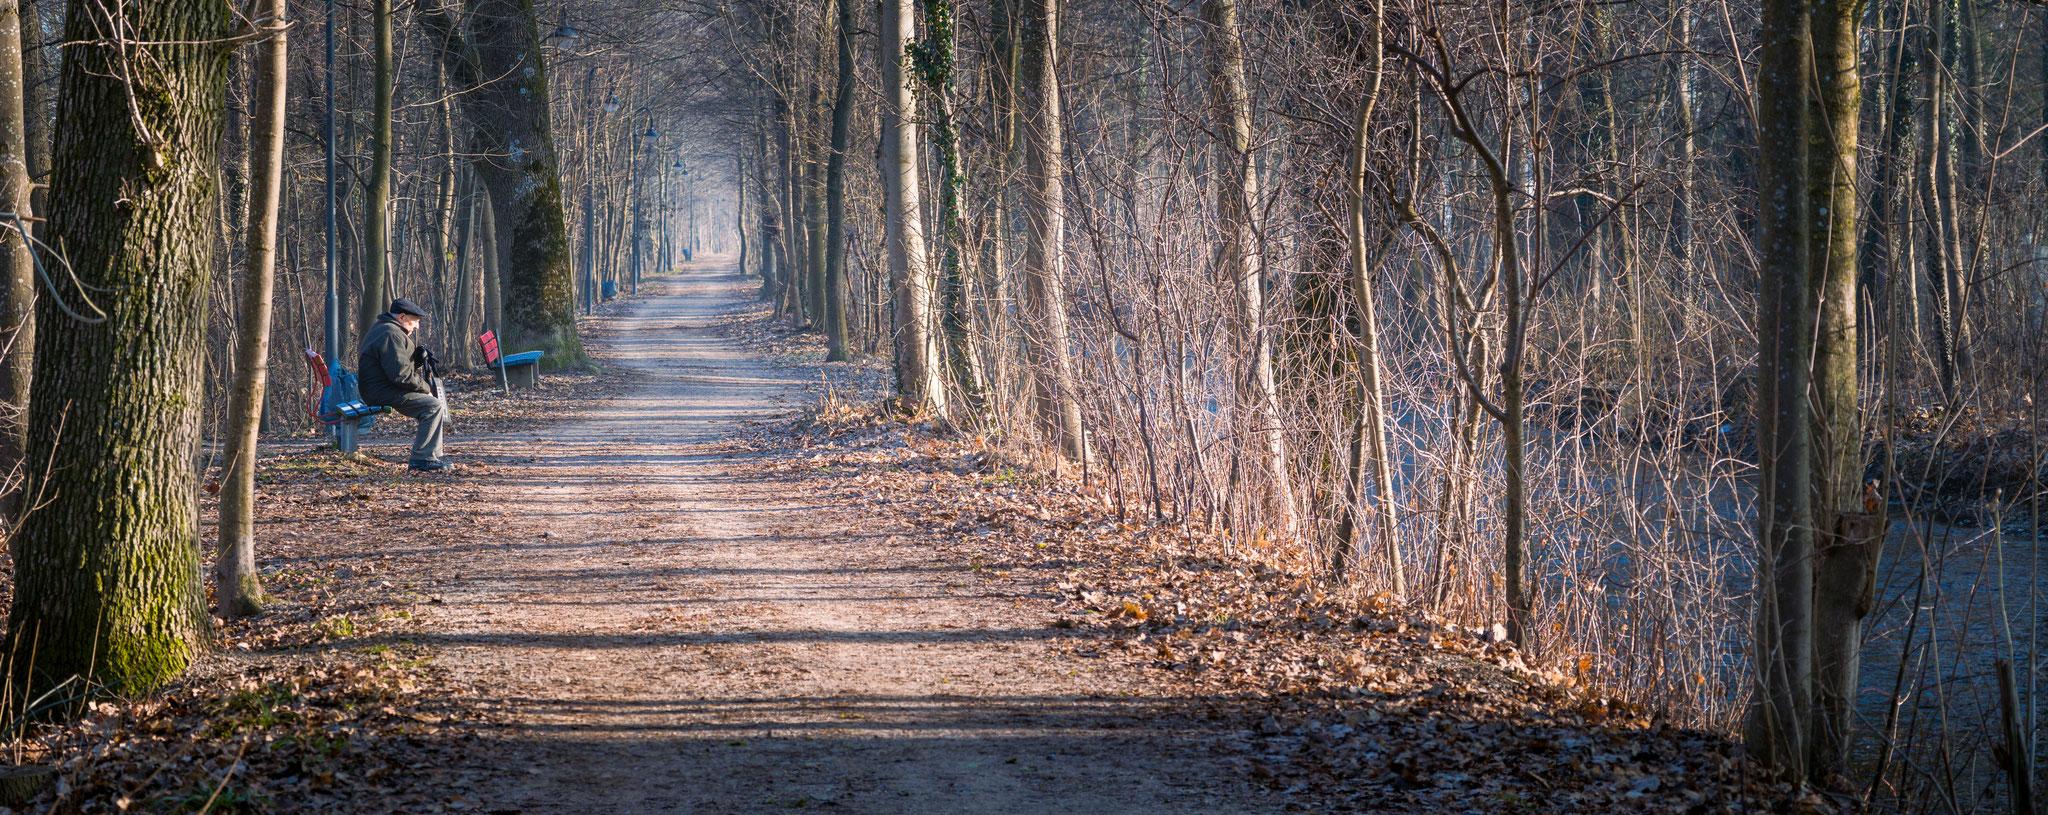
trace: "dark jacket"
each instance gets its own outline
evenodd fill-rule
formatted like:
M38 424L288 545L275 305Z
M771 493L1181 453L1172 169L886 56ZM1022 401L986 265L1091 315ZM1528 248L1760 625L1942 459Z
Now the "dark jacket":
M405 395L413 393L431 393L430 386L413 364L415 344L411 337L390 313L380 315L364 337L359 358L359 384L363 401L372 405L397 406Z

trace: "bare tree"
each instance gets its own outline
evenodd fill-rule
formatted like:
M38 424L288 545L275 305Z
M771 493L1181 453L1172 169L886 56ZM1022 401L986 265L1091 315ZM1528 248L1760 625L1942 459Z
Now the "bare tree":
M836 90L831 112L831 138L827 160L825 191L827 232L823 246L825 269L821 292L824 302L824 329L829 339L828 362L852 359L848 341L846 262L847 229L845 208L846 190L846 153L849 147L855 67L852 42L855 19L850 0L833 0L837 10L836 42L838 55Z
M257 62L251 136L251 204L247 213L244 285L240 304L236 375L231 397L223 456L226 473L220 499L216 571L216 599L219 616L229 619L259 613L269 600L257 579L253 527L255 463L267 377L272 315L273 273L277 251L278 204L282 189L287 99L288 29L286 0L267 0L253 22L269 32Z
M1025 101L1026 182L1029 188L1030 211L1024 260L1024 310L1030 325L1028 347L1033 356L1034 400L1039 421L1056 446L1069 460L1080 461L1088 457L1088 445L1083 432L1072 361L1065 289L1065 166L1064 128L1058 63L1059 33L1059 0L1020 0L1022 82Z
M932 338L934 288L925 241L920 164L919 112L907 50L915 40L916 19L913 0L884 0L879 57L888 102L882 107L882 168L886 201L885 229L895 321L893 340L897 389L909 406L941 413L947 408L944 387L940 379L937 347Z
M1296 523L1284 430L1278 412L1279 397L1264 298L1266 281L1253 214L1260 195L1256 176L1253 172L1251 107L1246 87L1243 50L1235 0L1205 0L1202 13L1211 31L1211 79L1215 110L1223 140L1219 165L1224 169L1217 191L1223 238L1219 250L1219 269L1238 300L1235 327L1250 368L1243 392L1252 434L1260 440L1263 472L1283 527L1291 529Z
M1805 78L1813 75L1812 35L1804 4L1787 0L1768 0L1763 7L1758 101L1760 270L1758 415L1759 583L1754 649L1756 680L1747 739L1753 754L1791 774L1803 776L1809 767L1813 666L1813 505L1809 389L1815 329L1808 222L1809 102Z
M23 16L14 0L0 0L0 198L14 219L0 225L0 248L5 248L6 280L0 287L0 356L0 413L0 477L10 477L24 464L25 421L34 367L35 322L34 301L36 290L33 251L29 241L34 215L28 117L26 103L28 78L23 66L23 35L35 22ZM0 523L11 529L15 521L19 492L0 485Z

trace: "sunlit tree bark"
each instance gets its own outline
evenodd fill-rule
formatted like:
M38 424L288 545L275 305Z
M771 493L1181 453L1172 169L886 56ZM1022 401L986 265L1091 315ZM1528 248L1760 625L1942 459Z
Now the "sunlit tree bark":
M1058 0L1020 0L1021 81L1025 105L1025 180L1029 190L1029 219L1024 257L1024 313L1029 324L1027 346L1033 360L1034 402L1039 421L1056 446L1069 460L1080 461L1089 455L1075 391L1065 290L1065 189L1064 128L1057 52L1059 47Z
M40 499L19 530L8 651L38 656L12 662L14 680L42 688L77 677L119 694L152 690L182 673L204 643L208 625L201 595L195 460L198 450L205 321L203 303L215 257L213 227L230 51L215 44L228 35L235 16L225 0L163 0L145 5L73 4L68 16L53 162L49 243L64 247L80 286L38 301L38 358L29 424L30 491ZM145 53L150 69L134 69Z
M251 137L251 193L246 226L245 275L239 312L235 378L230 401L223 458L226 471L220 499L216 575L216 603L219 616L230 619L260 612L268 599L256 576L253 524L255 464L258 434L266 389L272 312L273 272L277 251L278 206L282 183L288 62L286 0L266 0L254 22L273 33L259 47Z
M1219 249L1219 267L1236 297L1236 333L1252 370L1240 401L1249 406L1251 436L1258 440L1260 464L1267 478L1268 502L1276 511L1283 528L1292 529L1296 523L1284 428L1279 416L1279 397L1274 368L1271 335L1265 312L1265 273L1253 216L1260 195L1252 165L1252 127L1250 102L1246 87L1243 50L1235 0L1205 0L1202 13L1211 33L1210 63L1213 104L1224 143L1218 161L1222 171L1216 194L1224 239Z
M584 357L575 329L574 270L548 102L547 72L532 0L474 0L468 7L466 34L453 17L457 10L430 0L420 8L419 20L439 42L465 109L476 128L477 147L484 155L473 165L489 196L495 245L486 244L501 273L502 325L494 325L508 351L545 351L544 366L576 365Z
M822 293L825 300L825 328L829 343L827 361L844 361L851 358L848 337L846 268L847 264L846 185L846 152L849 148L855 66L852 53L855 19L850 0L834 0L838 21L836 37L838 55L834 103L832 107L830 153L827 159L826 184L827 233L825 242L826 264Z
M14 0L0 0L0 205L19 219L0 224L0 253L4 253L5 274L0 283L0 411L0 479L8 478L23 464L25 423L34 365L35 321L34 317L35 273L28 236L33 233L32 180L28 118L32 109L26 105L28 76L23 64L23 28L34 24L24 19ZM19 494L0 485L0 529L12 530Z
M920 163L919 109L907 50L916 39L915 0L884 0L879 60L887 99L882 108L882 164L885 198L885 231L895 325L893 339L897 390L908 406L943 413L947 405L943 383L940 379L937 347L932 338L934 290L925 239Z
M365 261L362 292L357 305L357 336L365 334L388 305L387 290L391 254L390 223L393 134L392 109L395 84L395 61L392 26L392 0L371 0L371 19L373 31L373 107L370 138L371 166L363 212Z

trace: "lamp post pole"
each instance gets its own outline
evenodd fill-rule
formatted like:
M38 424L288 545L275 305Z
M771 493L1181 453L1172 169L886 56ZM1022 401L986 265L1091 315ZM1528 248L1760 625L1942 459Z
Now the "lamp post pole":
M629 294L637 295L640 278L641 255L640 250L640 199L642 191L639 160L641 144L641 135L636 131L633 137L627 172L628 199L631 203L630 225L627 229L629 241Z
M682 260L689 263L696 255L696 248L690 245L690 233L683 233L677 236L676 244L682 244ZM690 169L682 165L682 160L676 160L676 182L681 185L685 193L690 189ZM686 201L687 197L679 192L676 196L676 207L682 207L682 201ZM693 210L690 214L690 227L696 227L696 214ZM676 231L682 231L680 222Z
M323 354L331 372L340 366L342 331L337 242L338 174L335 98L336 90L335 68L336 54L334 0L327 0L325 7L325 107L324 133L325 261L326 283ZM356 446L357 420L345 418L334 427L337 447L342 453L354 453Z
M661 166L661 180L657 233L660 241L657 256L664 271L673 271L672 249L669 239L669 211L672 188L670 180L672 165L663 162Z

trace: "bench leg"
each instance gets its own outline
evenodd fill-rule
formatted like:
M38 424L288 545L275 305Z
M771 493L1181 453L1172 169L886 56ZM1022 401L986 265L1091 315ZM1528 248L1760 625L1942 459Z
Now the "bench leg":
M514 365L504 371L509 381L509 386L524 389L533 389L537 387L537 365L533 364Z
M345 418L342 422L336 426L337 438L337 447L343 454L351 454L357 451L357 438L359 419Z

